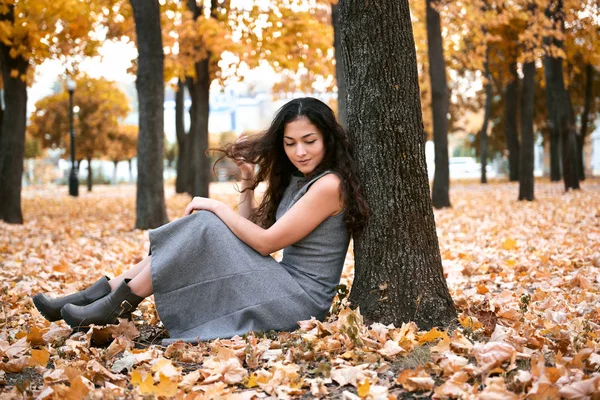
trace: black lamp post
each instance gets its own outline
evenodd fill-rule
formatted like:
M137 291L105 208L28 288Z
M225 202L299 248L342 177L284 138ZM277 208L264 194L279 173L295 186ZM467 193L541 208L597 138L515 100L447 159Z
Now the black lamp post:
M72 164L69 176L69 195L76 197L78 196L78 186L79 186L77 173L77 169L75 163L75 136L73 118L73 95L76 88L76 82L70 79L66 83L67 89L69 93L69 112L70 130L71 152L71 160Z

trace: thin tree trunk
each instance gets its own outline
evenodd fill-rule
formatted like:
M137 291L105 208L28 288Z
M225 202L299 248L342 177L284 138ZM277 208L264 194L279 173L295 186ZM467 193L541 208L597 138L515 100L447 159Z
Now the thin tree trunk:
M590 64L586 64L586 78L585 95L583 113L582 111L581 120L580 133L577 138L578 152L578 160L579 178L584 181L585 177L584 152L583 152L585 140L587 133L590 113L591 109L594 73L594 67Z
M160 12L158 0L131 0L133 11L136 31L138 54L138 66L136 86L138 92L139 110L139 128L137 160L138 177L137 182L136 213L136 228L141 229L155 228L168 222L164 196L163 164L164 148L164 59L162 43L160 20Z
M130 159L128 160L129 176L129 182L133 182L132 165L132 159Z
M189 168L188 145L188 136L185 130L184 118L185 106L184 102L185 88L184 82L182 80L178 80L178 89L176 94L175 119L176 136L178 148L176 185L176 193L185 193L187 187Z
M563 155L562 159L564 160L563 168L565 191L572 189L576 190L580 189L579 180L579 175L578 171L580 161L578 155L578 140L577 138L578 134L576 127L575 118L569 92L565 89L563 92L563 97L568 113L568 117L566 121L567 126L564 129L561 138L561 144L563 151Z
M522 83L521 102L521 140L519 180L519 200L523 200L534 201L534 135L533 128L534 106L535 62L528 62L523 65L523 73L524 75Z
M188 79L187 81L190 94L192 99L190 135L189 139L190 157L190 192L192 196L209 197L210 171L211 173L210 159L206 153L208 146L209 93L210 85L210 73L209 68L211 55L208 51L207 58L195 63L195 70L196 76L195 80ZM199 17L202 11L195 0L188 0L187 7L194 15L195 19ZM211 0L211 17L216 18L217 0Z
M550 181L559 181L561 178L560 141L561 133L559 128L561 124L560 122L561 118L566 118L566 113L558 107L559 89L559 80L562 80L562 60L545 56L544 59L544 68L546 83L546 98L548 113L548 120L550 131ZM561 73L560 78L558 75L559 69Z
M343 70L343 61L341 53L341 33L339 23L339 4L337 3L332 4L332 22L334 33L334 54L336 62L335 68L337 87L338 91L337 92L338 99L337 100L338 111L337 115L340 123L344 128L347 128L347 93Z
M11 47L0 41L0 66L2 74L5 106L4 113L0 127L0 219L8 223L23 224L21 205L21 190L23 171L25 139L27 92L26 83L20 79L20 75L26 75L28 64L20 55L15 58L10 56ZM0 21L14 22L14 6L10 5L6 14L0 14ZM11 70L16 70L19 75L15 78L11 77Z
M506 85L505 96L505 131L506 145L508 150L509 170L509 181L519 181L519 138L517 126L518 94L518 79L516 63L511 63L510 70L511 81Z
M340 24L342 32L342 55L348 92L348 131L356 149L355 156L366 199L371 209L371 215L363 232L354 236L355 256L355 277L350 297L351 304L359 306L367 322L377 321L398 326L403 322L415 321L421 329L450 325L456 318L455 309L444 279L429 190L425 156L425 140L420 103L415 46L412 31L408 0L379 0L373 3L360 0L347 0L340 3Z
M88 172L87 181L87 188L88 192L91 192L92 191L93 179L93 173L91 163L92 159L91 158L87 158L87 164L88 162L87 168Z
M191 181L192 185L191 192L192 196L209 197L210 170L211 172L209 156L205 153L208 149L208 129L210 80L209 75L209 60L208 58L195 64L196 72L196 80L193 84L194 89L191 92L194 113L190 133L191 169L192 177Z
M481 172L481 184L487 184L487 174L486 167L487 169L488 146L488 138L487 134L490 115L491 111L492 91L491 79L492 79L489 69L489 46L486 52L486 59L484 63L484 75L487 79L487 83L485 87L486 99L485 103L484 118L481 130L479 133L480 137L480 152L481 160L480 158Z
M426 0L427 39L428 43L429 69L431 84L434 146L435 160L435 166L432 195L432 203L435 208L450 207L449 188L449 170L448 147L448 125L449 91L447 84L445 65L442 42L440 17L438 12L432 8L433 0Z
M115 185L117 184L117 170L118 162L120 161L113 161L114 168L113 171L113 175L112 184Z

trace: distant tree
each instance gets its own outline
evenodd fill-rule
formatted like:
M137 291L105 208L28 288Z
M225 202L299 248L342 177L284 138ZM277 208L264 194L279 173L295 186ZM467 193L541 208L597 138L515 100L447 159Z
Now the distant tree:
M126 95L119 89L115 83L103 78L93 78L83 75L76 79L77 87L75 91L73 104L80 108L74 120L76 143L76 158L79 162L84 159L88 161L88 172L87 185L88 191L92 191L93 177L91 162L93 158L105 156L109 148L109 135L117 130L120 121L124 119L129 111L129 101ZM42 147L47 148L61 148L66 151L70 150L69 101L69 93L64 89L62 92L42 98L35 105L35 110L30 119L31 123L28 129L32 136L41 141Z
M420 103L417 65L408 0L381 0L374 2L359 0L347 0L340 3L340 19L343 59L350 61L343 66L348 93L348 131L355 147L354 152L365 196L371 210L371 215L363 232L354 236L355 256L355 277L350 296L351 305L359 307L366 320L399 325L403 322L415 321L422 330L436 326L447 326L456 320L456 313L444 279L427 176L425 156L425 141Z
M138 135L138 127L135 125L127 125L119 124L115 130L108 133L108 142L107 146L106 157L113 162L114 166L113 175L113 184L117 184L117 166L120 161L129 161L137 155Z
M161 31L160 10L158 0L131 0L135 24L136 40L138 52L136 88L138 92L139 112L139 126L137 167L138 171L136 205L136 220L135 227L139 229L155 228L168 222L164 194L163 164L164 148L164 58Z
M433 0L426 0L427 36L429 63L429 72L431 83L431 99L433 118L433 132L435 155L435 168L432 192L432 203L435 208L450 207L449 186L448 131L449 91L446 78L446 70L443 51L440 16L438 12L433 5Z

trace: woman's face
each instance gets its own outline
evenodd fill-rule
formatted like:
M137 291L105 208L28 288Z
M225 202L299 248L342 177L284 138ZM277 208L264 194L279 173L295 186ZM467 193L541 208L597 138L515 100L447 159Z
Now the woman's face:
M305 117L301 117L285 125L283 141L285 152L292 163L299 171L305 175L310 173L320 164L324 157L325 153L325 148L323 135L318 128L314 125Z

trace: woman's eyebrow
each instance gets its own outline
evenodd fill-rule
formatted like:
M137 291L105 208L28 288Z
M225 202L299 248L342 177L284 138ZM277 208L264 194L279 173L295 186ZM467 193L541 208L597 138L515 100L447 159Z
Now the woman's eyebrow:
M304 135L300 138L305 138L311 135L316 135L316 133L309 133ZM283 137L291 140L295 140L294 138L287 136L285 136Z

